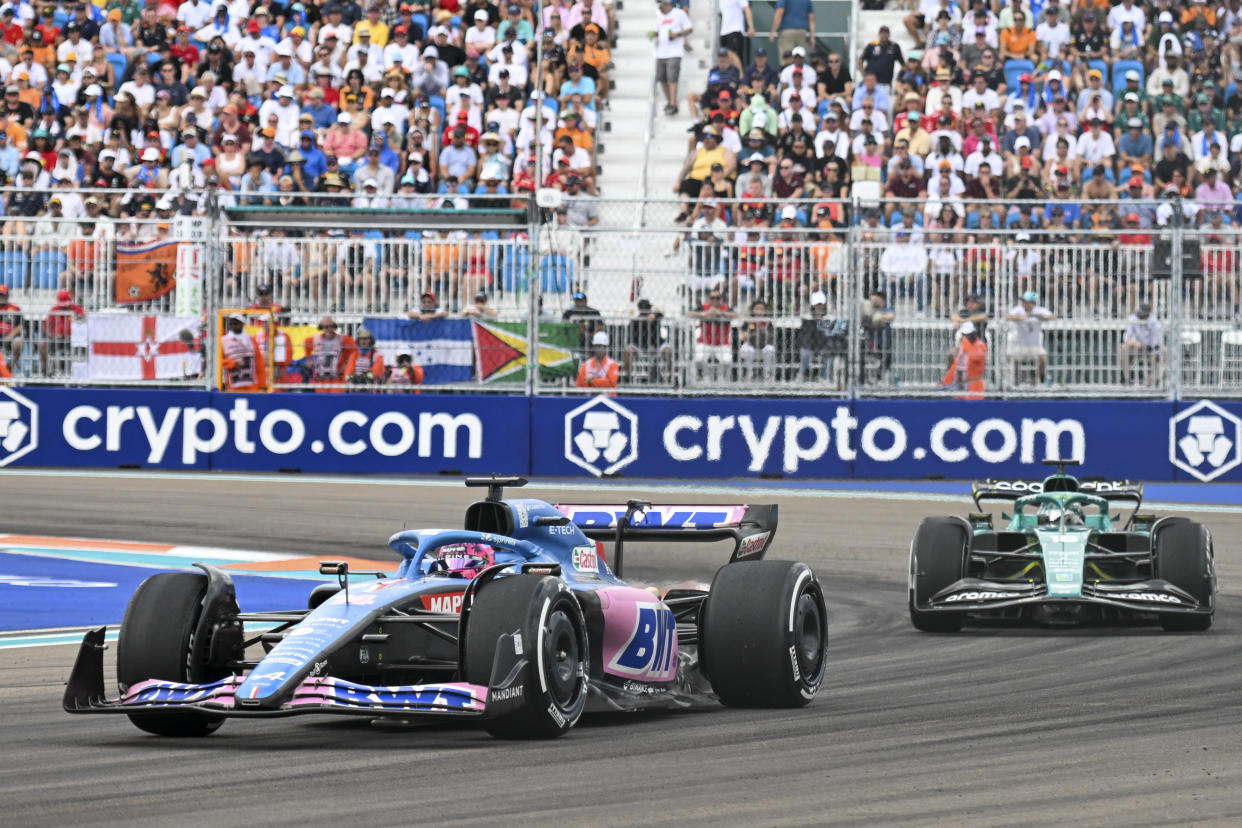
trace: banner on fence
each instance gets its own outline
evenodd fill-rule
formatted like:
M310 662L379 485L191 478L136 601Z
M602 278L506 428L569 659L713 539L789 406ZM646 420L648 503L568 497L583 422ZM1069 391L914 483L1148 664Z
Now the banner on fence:
M1162 401L1027 401L999 402L844 400L760 400L744 398L617 398L601 396L590 399L535 397L532 402L531 455L534 475L557 476L581 474L684 479L765 477L898 479L931 478L1044 477L1043 459L1068 458L1082 460L1085 474L1141 480L1242 480L1242 404L1205 402L1175 404Z
M179 245L174 241L150 243L118 243L116 255L116 301L121 304L139 303L156 299L170 292L175 285Z
M1129 401L975 403L896 401L611 398L556 398L492 395L236 394L208 391L0 387L0 465L331 472L376 474L497 473L555 477L596 475L685 480L743 478L1041 478L1049 472L1043 459L1081 459L1083 475L1142 481L1242 481L1242 403Z
M201 315L203 310L203 296L202 289L205 249L201 244L178 244L176 259L176 280L175 311L178 315Z
M88 314L87 326L89 346L88 378L92 380L136 380L179 379L198 376L202 369L202 355L193 348L194 338L200 327L200 318L196 316L146 316L107 314Z
M366 318L363 325L375 336L376 347L389 365L396 365L398 354L410 354L414 365L422 366L424 371L424 384L438 384L469 381L472 376L473 363L471 321L440 319L425 321Z
M522 382L526 381L529 362L529 341L526 323L484 322L474 321L473 326L476 374L481 382ZM577 325L562 323L540 323L539 330L538 362L540 379L546 381L575 376L577 367L574 351L579 345L579 330Z
M120 467L246 471L295 470L324 473L411 474L520 472L530 467L527 442L529 402L524 398L499 396L308 394L233 394L212 391L22 388L0 387L0 465L113 468Z

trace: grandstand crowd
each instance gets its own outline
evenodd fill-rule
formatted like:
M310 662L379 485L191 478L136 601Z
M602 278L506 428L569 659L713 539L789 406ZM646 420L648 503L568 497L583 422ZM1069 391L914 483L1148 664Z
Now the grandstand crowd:
M161 206L187 213L199 205L198 192L217 190L219 203L307 205L353 193L355 207L508 206L507 194L534 190L539 163L548 186L565 186L573 179L587 192L595 190L595 129L609 90L611 12L601 0L500 3L487 0L274 2L173 0L37 3L6 2L0 14L0 78L5 92L0 114L0 183L31 189L7 198L8 232L21 232L21 220L48 215L56 202L67 219L87 217L87 200L70 192L78 186L118 191L100 206L104 216L155 216ZM162 204L152 191L165 189L191 194Z
M919 46L905 53L886 26L854 56L825 51L810 43L777 52L771 40L734 41L719 50L706 87L689 95L697 123L676 190L685 202L679 220L687 223L833 228L851 221L831 199L887 197L880 220L888 230L917 227L949 232L1007 227L1056 228L1043 237L1061 243L1081 241L1080 231L1095 231L1098 240L1171 222L1173 205L1125 206L1124 201L1180 198L1189 225L1228 228L1238 223L1242 147L1242 2L1187 0L1042 0L913 0L904 24ZM826 202L811 209L781 205L803 199Z

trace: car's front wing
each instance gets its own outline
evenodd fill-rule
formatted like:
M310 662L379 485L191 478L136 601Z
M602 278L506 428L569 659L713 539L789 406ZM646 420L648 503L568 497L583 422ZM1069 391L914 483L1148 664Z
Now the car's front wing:
M964 578L950 585L934 595L918 609L925 611L988 613L1031 605L1059 605L1082 604L1106 607L1129 612L1183 614L1204 614L1213 612L1212 606L1200 604L1193 596L1167 581L1157 580L1120 584L1092 581L1083 584L1081 595L1069 597L1050 596L1045 585L1041 583L987 580L975 578Z
M117 699L105 698L103 671L104 628L86 634L66 688L63 704L66 711L73 713L146 713L195 711L210 715L232 717L277 717L311 713L401 717L424 716L473 718L486 716L489 687L464 683L382 686L369 686L329 676L307 677L278 706L269 708L249 707L236 694L245 677L232 675L214 682L198 684L155 680L139 682Z

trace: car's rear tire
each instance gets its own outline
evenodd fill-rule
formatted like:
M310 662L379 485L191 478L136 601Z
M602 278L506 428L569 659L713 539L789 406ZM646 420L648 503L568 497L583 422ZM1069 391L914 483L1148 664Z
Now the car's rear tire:
M465 632L464 678L468 683L489 686L498 647L512 647L514 654L526 660L510 687L521 688L521 703L505 702L510 708L502 716L486 718L486 730L498 738L553 738L563 735L577 722L585 708L589 686L589 647L585 619L578 601L562 581L552 576L512 575L487 582L478 592L470 610Z
M914 628L926 632L956 632L961 630L965 614L958 612L922 610L919 606L941 590L964 577L967 544L969 539L966 527L959 519L950 517L930 517L924 519L917 530L911 546L910 567L909 614Z
M1214 607L1214 562L1210 535L1201 524L1184 519L1166 521L1157 526L1153 544L1155 577L1165 580L1192 595L1201 605ZM1191 614L1185 613L1160 613L1161 626L1167 631L1199 632L1210 629L1215 612Z
M126 610L119 633L117 657L117 676L122 692L141 681L156 679L178 682L205 682L224 677L227 673L205 675L203 669L191 664L195 633L208 583L207 575L191 572L158 573L146 579L134 593ZM131 713L128 718L140 729L156 735L178 737L199 737L215 732L224 721L224 717L187 711L171 713Z
M717 572L700 614L699 661L721 703L733 707L795 707L807 705L817 692L826 671L828 634L826 606L821 586L807 564L784 561L762 560L730 563Z

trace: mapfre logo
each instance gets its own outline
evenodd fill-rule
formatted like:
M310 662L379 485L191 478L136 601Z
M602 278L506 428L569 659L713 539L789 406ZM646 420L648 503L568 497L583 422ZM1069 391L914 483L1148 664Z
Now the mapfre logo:
M1176 466L1204 482L1212 481L1242 463L1242 420L1212 402L1204 400L1181 412L1170 420L1169 441L1169 459Z
M606 396L599 396L571 410L564 417L564 451L566 459L585 469L597 477L613 473L638 459L638 418L633 412Z
M37 448L38 428L38 406L18 392L5 388L0 388L0 467L7 466Z

